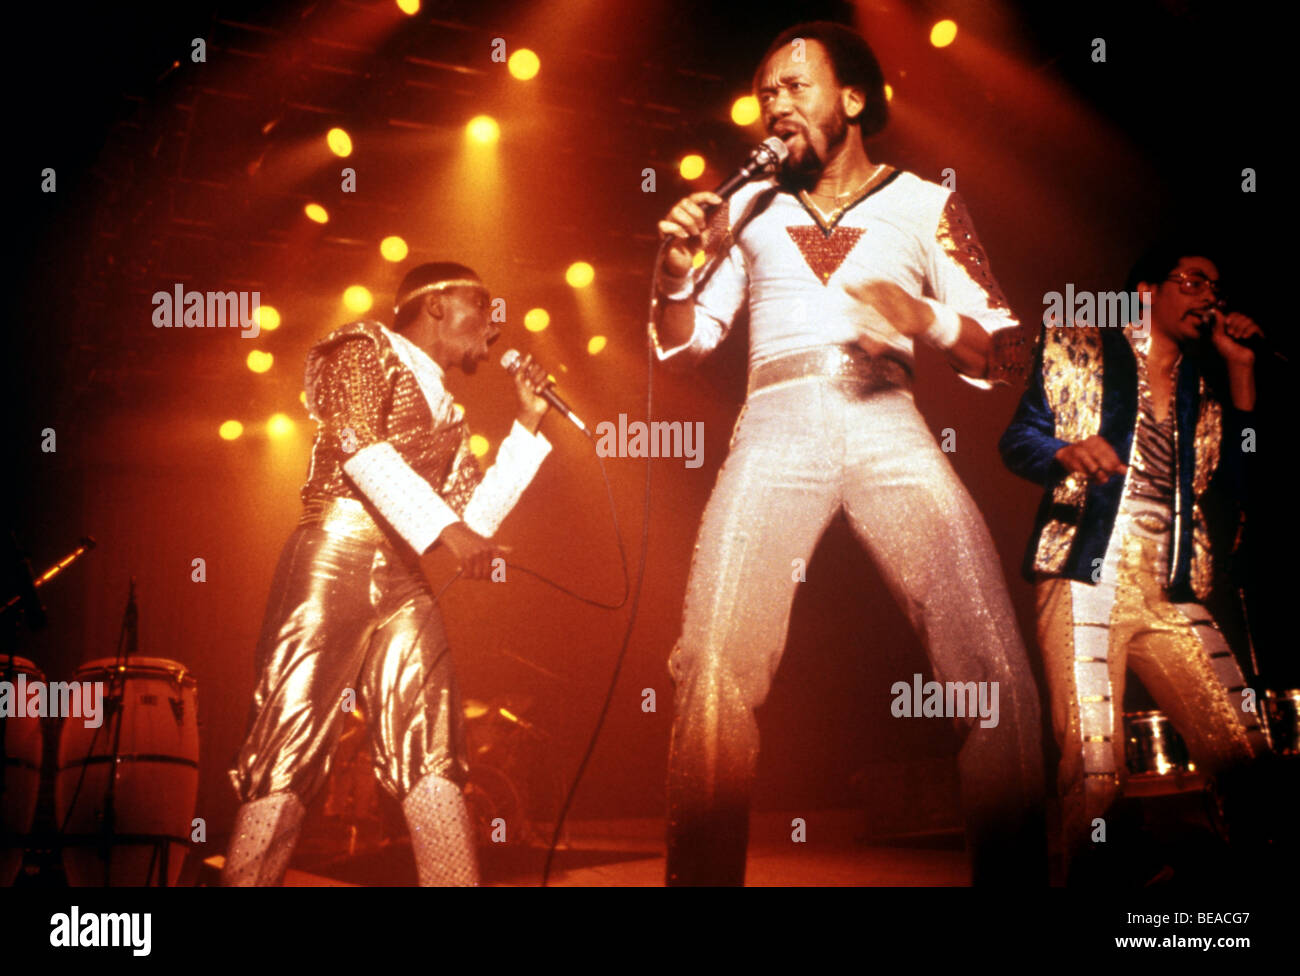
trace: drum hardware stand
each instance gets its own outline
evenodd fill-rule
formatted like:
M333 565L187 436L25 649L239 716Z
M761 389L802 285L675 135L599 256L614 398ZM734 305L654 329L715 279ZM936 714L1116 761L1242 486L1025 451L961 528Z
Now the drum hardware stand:
M12 550L14 554L17 592L0 607L0 616L21 606L29 627L34 630L44 626L46 622L45 612L36 591L74 563L82 556L97 545L94 539L88 536L83 537L76 548L36 578L27 559L20 551L16 539L11 531Z
M125 679L122 668L124 659L123 650L125 644L127 658L136 655L138 648L138 611L135 599L135 578L131 577L127 604L125 610L116 654L115 671L105 698L105 708L110 721L115 720L102 827L100 856L105 860L104 887L111 887L111 863L116 814L115 809L115 797L120 759L120 742L124 715Z

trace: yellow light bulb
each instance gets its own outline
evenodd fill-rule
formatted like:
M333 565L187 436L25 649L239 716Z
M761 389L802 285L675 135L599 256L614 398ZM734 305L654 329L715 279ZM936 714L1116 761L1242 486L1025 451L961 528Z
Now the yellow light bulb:
M594 268L588 262L580 261L570 265L565 274L566 281L572 288L584 288L590 285L594 279Z
M749 126L759 119L760 107L756 98L750 94L736 99L731 108L731 117L734 123L741 126Z
M508 60L508 69L513 77L519 80L530 80L538 74L540 67L540 60L535 52L522 47L511 54Z

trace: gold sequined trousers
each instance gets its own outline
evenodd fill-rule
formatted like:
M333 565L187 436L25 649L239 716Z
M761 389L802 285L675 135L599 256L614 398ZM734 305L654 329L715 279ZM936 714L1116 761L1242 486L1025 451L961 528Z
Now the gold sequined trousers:
M832 517L841 509L925 643L937 680L999 683L1000 721L990 728L965 719L959 765L973 872L976 882L1046 883L1041 736L1038 696L1004 583L1002 568L982 517L932 436L906 387L879 389L819 375L758 389L748 399L702 521L689 578L682 632L668 662L676 687L669 765L668 883L672 884L743 884L750 796L760 745L754 710L765 700L782 657L797 580ZM875 677L887 687L911 676L883 672ZM869 646L842 648L844 654L873 655Z
M229 775L243 802L288 790L308 806L326 779L345 718L345 694L354 701L366 724L373 765L381 785L400 801L425 774L433 773L463 785L468 772L458 693L440 611L413 555L408 562L390 546L369 539L302 524L286 543L277 568L256 653L258 674L248 736Z
M1036 583L1038 634L1050 696L1054 734L1062 752L1056 786L1061 805L1060 880L1094 833L1094 818L1104 819L1127 779L1123 709L1126 670L1130 667L1185 741L1192 760L1201 771L1213 776L1262 752L1267 746L1255 712L1242 709L1244 679L1236 660L1207 610L1197 603L1172 603L1165 594L1170 528L1169 506L1125 495L1095 584L1050 577Z

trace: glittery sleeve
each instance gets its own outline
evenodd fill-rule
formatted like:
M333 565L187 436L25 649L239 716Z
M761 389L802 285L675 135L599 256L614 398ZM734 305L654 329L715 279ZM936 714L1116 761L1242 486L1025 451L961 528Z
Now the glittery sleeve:
M685 353L699 359L720 345L746 300L748 292L748 281L743 256L731 233L729 202L728 207L719 207L711 221L703 239L705 264L691 273L691 283L694 296L694 328L690 340L678 346L666 349L661 345L656 331L652 326L651 335L658 360L664 361Z
M999 441L999 449L1006 467L1014 473L1039 485L1045 485L1061 473L1054 455L1068 443L1055 436L1055 419L1046 395L1043 376L1042 342L1040 342L1034 357L1028 383L1013 418Z
M935 298L960 314L974 319L992 336L1003 330L1017 329L1019 325L991 271L988 258L976 234L972 221L961 197L955 191L949 194L938 220L928 254L928 279ZM1001 339L993 343L988 381L962 376L968 383L988 389L997 381L1009 382L1027 371L1030 346L1025 335L1013 332L1016 341Z
M344 452L349 454L383 440L385 436L383 416L385 392L387 388L384 372L373 343L365 337L356 337L338 343L313 373L307 394L312 413L322 425L321 436L338 439Z
M347 474L388 523L419 555L431 548L446 527L457 521L457 515L421 476L413 470L389 442L381 442L367 447L353 454L343 466Z
M513 508L535 475L541 463L551 450L549 442L541 433L531 434L516 420L510 433L500 445L495 461L475 488L463 512L463 520L467 526L485 537L494 535L501 523Z

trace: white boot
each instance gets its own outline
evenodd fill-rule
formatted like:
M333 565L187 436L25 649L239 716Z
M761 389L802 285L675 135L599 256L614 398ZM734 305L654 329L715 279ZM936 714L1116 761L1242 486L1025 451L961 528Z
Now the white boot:
M305 815L305 808L296 795L290 792L280 792L243 804L238 811L221 879L222 886L274 886L282 883Z
M408 827L421 886L477 886L479 879L474 834L468 810L460 787L445 778L430 774L420 779L407 795L402 804Z

